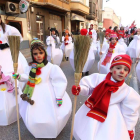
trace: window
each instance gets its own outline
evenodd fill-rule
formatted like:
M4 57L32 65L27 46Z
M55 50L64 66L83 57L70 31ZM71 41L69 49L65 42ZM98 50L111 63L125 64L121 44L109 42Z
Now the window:
M8 20L7 19L6 24L7 24L16 28L17 29L18 29L22 36L23 38L23 32L22 21Z

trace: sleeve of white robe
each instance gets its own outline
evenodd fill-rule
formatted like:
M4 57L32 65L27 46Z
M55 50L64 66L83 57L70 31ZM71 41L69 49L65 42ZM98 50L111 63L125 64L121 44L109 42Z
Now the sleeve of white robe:
M96 43L97 39L97 34L95 30L93 28L92 39L93 37L93 42Z
M54 39L52 36L49 36L48 38L47 36L46 43L48 47L51 43L53 46L55 44Z
M121 108L122 112L126 125L127 129L129 130L133 130L138 120L139 114L138 109L139 111L140 105L140 97L136 91L135 91L130 87L129 93L126 97L121 103Z
M27 66L25 69L25 73L21 74L20 73L20 77L19 81L22 82L27 82L28 80L31 67Z
M83 77L80 82L79 84L81 88L80 95L87 96L91 95L92 94L93 90L97 85L99 78L99 74L98 73L94 73L94 74L87 76Z
M109 44L105 43L103 43L103 46L101 51L103 54L107 53L107 52L109 48Z
M55 95L55 97L59 99L59 98L62 99L65 93L67 85L67 81L66 77L60 67L56 65L53 65L53 66L50 73L50 78L53 88Z

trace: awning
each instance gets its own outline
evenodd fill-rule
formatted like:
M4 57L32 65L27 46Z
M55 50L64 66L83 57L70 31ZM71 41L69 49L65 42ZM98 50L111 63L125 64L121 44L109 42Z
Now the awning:
M85 18L79 15L75 14L72 13L71 20L77 20L83 22L85 21Z

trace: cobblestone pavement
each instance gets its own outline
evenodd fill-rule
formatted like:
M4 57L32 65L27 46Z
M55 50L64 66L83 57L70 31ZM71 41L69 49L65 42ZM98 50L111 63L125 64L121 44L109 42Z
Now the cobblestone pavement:
M0 140L18 140L18 135L17 124L16 122L11 125L7 126L4 127L0 126ZM71 88L74 83L74 73L70 65L69 61L64 61L66 62L62 62L61 67L67 78L68 82L67 91L73 103L74 97L71 93ZM63 130L57 138L53 140L69 140L70 138L71 122L71 116L67 124ZM45 140L43 139L35 139L26 128L22 120L23 119L20 119L21 135L22 140ZM79 96L78 95L77 106L77 111L81 105L85 102L86 98L87 97ZM97 63L99 59L100 58L96 57L96 60L92 68L92 70L90 70L90 74L93 73L98 72L97 69ZM135 140L140 140L140 124L139 122L136 128L136 133ZM27 58L28 62L30 59L29 54L26 55L28 56ZM48 140L52 140L53 139L46 139Z

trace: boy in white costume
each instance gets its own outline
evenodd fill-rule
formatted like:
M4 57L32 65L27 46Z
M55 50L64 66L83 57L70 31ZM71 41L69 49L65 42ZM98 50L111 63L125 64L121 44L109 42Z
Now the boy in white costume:
M138 111L140 106L140 97L138 93L132 88L127 85L124 81L125 78L128 74L130 70L132 62L130 57L127 55L117 55L113 60L111 64L110 71L107 75L100 74L96 73L86 77L82 78L78 87L74 86L72 88L72 92L75 96L79 94L85 96L90 96L77 112L75 116L74 132L74 136L76 140L133 140L134 136L134 132L133 131L138 120L139 115Z
M61 63L63 58L63 53L61 49L60 48L61 45L60 40L58 36L56 36L56 30L55 28L51 28L50 30L51 32L51 36L47 37L46 41L47 47L47 59L50 63L52 60L52 63L58 65L59 67Z
M126 54L126 52L125 47L119 44L118 42L117 35L115 34L111 34L110 39L109 48L108 50L106 49L107 52L105 53L104 54L101 59L99 63L98 61L98 69L101 74L106 74L110 71L110 67L112 59L117 55L120 54Z
M59 66L51 64L51 63L47 61L47 56L46 52L44 48L45 46L39 39L35 38L31 43L31 53L33 62L31 64L31 68L30 73L20 74L22 75L17 74L18 78L19 77L19 81L26 81L27 83L22 95L21 94L22 101L21 101L19 106L20 114L27 128L35 138L56 138L62 130L66 124L70 116L72 106L71 101L66 91L67 84L67 80L64 74L60 68ZM14 78L17 78L15 75Z

